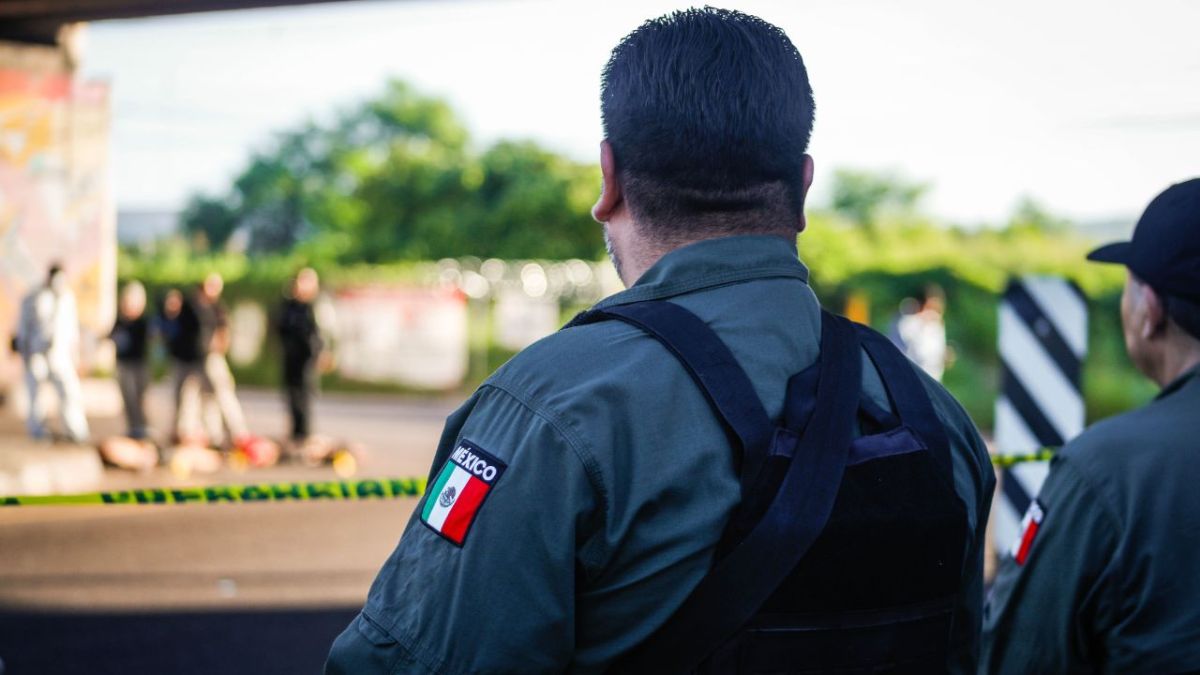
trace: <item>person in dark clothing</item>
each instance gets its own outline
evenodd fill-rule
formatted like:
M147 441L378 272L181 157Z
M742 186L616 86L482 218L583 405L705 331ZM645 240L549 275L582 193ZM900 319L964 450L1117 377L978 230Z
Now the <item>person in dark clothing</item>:
M319 277L313 268L304 268L296 276L291 285L290 293L281 306L276 321L276 330L282 346L283 364L283 389L292 420L292 442L299 446L307 439L311 431L311 402L316 389L318 360L324 346L313 305L319 293Z
M117 378L124 405L128 437L142 440L147 434L147 423L144 405L145 393L149 383L148 347L149 327L145 314L146 300L146 291L141 283L135 281L126 285L122 291L118 316L109 336L115 346L117 363Z
M157 317L156 328L163 341L164 347L168 355L173 362L181 358L182 342L180 338L184 321L183 313L184 305L182 293L178 289L172 288L163 297L159 309L159 316Z

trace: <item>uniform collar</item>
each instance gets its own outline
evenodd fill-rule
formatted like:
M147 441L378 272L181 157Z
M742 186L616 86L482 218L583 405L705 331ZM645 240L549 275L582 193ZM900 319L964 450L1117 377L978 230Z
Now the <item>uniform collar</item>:
M770 278L792 278L808 283L808 270L798 258L794 243L780 237L760 235L747 235L704 240L675 249L664 256L642 275L632 287L606 298L595 305L597 309L636 302L669 298L699 290L752 280Z
M1184 388L1190 383L1200 379L1200 365L1197 365L1184 372L1164 388L1155 398L1156 401L1167 397L1179 391Z

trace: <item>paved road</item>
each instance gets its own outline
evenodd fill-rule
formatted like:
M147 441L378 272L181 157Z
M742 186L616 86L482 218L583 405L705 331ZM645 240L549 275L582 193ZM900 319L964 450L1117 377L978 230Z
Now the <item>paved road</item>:
M4 674L88 672L221 673L316 672L330 641L360 605L375 573L396 542L417 500L406 498L379 502L329 502L70 507L21 507L0 509L0 656L8 665ZM451 401L431 403L392 397L326 397L318 404L318 421L325 432L365 442L370 452L359 473L366 476L425 474ZM331 470L293 466L180 480L162 469L143 476L107 470L102 489L202 483L333 479ZM272 391L243 395L249 419L257 431L276 435L286 427L281 405ZM115 420L96 420L97 430L116 429Z
M329 644L355 614L352 608L318 610L197 612L154 614L16 614L0 612L0 652L6 666L5 675L149 674L196 675L291 675L320 672Z

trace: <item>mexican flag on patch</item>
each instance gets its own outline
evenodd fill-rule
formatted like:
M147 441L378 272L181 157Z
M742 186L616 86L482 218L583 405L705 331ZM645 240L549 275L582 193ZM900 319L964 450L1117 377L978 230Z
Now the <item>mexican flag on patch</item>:
M468 531L484 500L506 469L507 465L464 438L457 446L446 461L426 494L420 521L458 546L462 546Z

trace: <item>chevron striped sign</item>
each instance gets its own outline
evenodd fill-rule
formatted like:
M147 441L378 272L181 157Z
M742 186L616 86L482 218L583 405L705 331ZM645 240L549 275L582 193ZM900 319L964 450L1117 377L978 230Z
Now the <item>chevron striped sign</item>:
M1004 458L1031 455L1044 448L1058 448L1084 430L1085 412L1081 383L1082 362L1087 350L1087 304L1082 291L1070 281L1052 277L1025 277L1011 281L1004 295L999 312L999 349L1002 372L1001 389L995 407L995 443L997 453ZM993 534L998 550L1006 551L1018 536L1021 520L1040 488L1049 470L1049 461L1018 462L1001 471L1001 494L993 509Z

